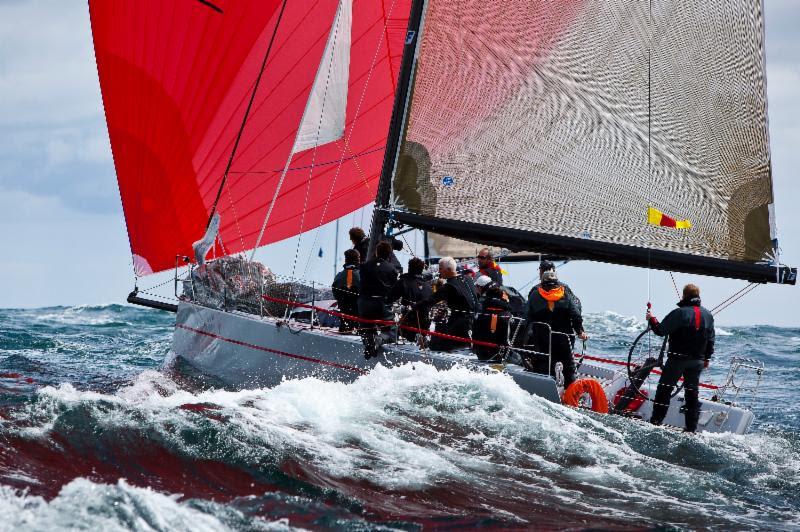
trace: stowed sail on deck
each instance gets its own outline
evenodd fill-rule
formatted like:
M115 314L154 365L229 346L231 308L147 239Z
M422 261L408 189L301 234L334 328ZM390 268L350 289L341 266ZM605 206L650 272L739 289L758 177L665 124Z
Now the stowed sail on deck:
M217 208L222 217L219 254L253 249L281 175L286 174L261 244L274 242L331 221L372 201L381 165L408 20L410 0L322 0L315 2L264 0L178 0L167 2L152 0L89 1L97 64L113 153L136 271L139 275L174 267L176 255L191 255L191 244L203 235L264 58L270 52Z
M561 2L517 0L450 2L446 0L428 0L393 186L393 218L410 225L475 241L605 261L765 281L793 282L793 270L766 266L775 258L775 232L766 107L763 20L761 0L677 0L645 2L633 0L565 0ZM676 219L690 221L691 229L679 230L648 224L649 206Z

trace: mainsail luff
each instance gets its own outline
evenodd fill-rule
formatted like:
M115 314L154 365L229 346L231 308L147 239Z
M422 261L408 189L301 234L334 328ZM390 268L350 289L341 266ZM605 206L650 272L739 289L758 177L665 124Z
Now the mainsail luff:
M393 218L416 227L474 241L624 264L631 264L769 282L794 283L797 271L776 265L766 107L761 0L728 0L716 4L692 0L654 3L651 17L649 3L626 0L543 2L500 0L489 5L472 0L455 5L441 0L428 1L402 149L394 181ZM648 226L646 211L650 204L675 217L692 220L690 231Z
M425 0L413 0L411 8L400 70L381 173L376 193L375 204L372 217L368 250L368 257L373 256L378 240L383 234L389 218L388 209L392 191L392 181L406 115L406 107L410 91L416 52L419 40L419 32L425 5Z

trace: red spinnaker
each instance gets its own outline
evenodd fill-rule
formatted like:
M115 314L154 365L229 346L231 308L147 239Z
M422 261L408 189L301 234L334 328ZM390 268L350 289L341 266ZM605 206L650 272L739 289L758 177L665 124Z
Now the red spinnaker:
M139 275L173 268L176 255L191 255L191 243L202 236L272 33L276 38L218 208L223 220L220 233L227 254L252 249L279 178L291 150L339 6L339 0L289 1L276 32L281 0L173 0L89 0L97 65L114 160L135 265ZM261 244L278 241L345 215L373 200L381 167L411 0L352 0L352 27L344 134L337 140L295 154Z

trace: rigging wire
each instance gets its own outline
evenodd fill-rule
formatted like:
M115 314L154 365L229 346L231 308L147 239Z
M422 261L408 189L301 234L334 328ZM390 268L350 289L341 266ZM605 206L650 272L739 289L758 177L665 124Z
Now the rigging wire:
M246 124L261 80L266 68L270 53L286 7L287 0L283 0L279 14L266 51L246 109L227 164L208 219L207 226L209 226L217 208L224 186L226 182Z
M727 303L734 298L749 288L755 283L750 283L733 294L726 299L721 302L713 308L711 310L712 313L716 311Z
M320 113L317 128L311 163L309 168L303 207L300 223L300 229L298 235L296 248L292 266L292 276L295 276L306 215L308 210L308 204L310 192L315 166L319 140L325 113L328 91L331 79L331 74L336 55L336 49L338 42L338 37L341 25L341 13L337 11L336 24L333 33L332 39L333 45L329 62L327 66L327 72ZM316 246L316 238L309 252L308 262Z
M761 284L757 283L751 283L744 288L740 290L735 294L724 301L711 310L711 313L715 315L719 313L732 305L757 288Z
M677 285L672 271L669 272L672 282L673 286L677 295L679 299L681 299L681 295Z
M340 159L327 194L320 220L324 220L335 188L336 183L341 172L342 164L347 154L351 139L361 114L361 109L377 62L378 56L383 45L384 36L387 34L388 24L395 6L395 0L393 0L385 19L384 25L384 29L378 41L363 88L360 95L353 120L343 146ZM307 274L313 250L316 247L322 226L321 225L316 229L314 240L310 249L303 272L304 278ZM361 223L360 227L363 227L364 215L365 206L361 208Z

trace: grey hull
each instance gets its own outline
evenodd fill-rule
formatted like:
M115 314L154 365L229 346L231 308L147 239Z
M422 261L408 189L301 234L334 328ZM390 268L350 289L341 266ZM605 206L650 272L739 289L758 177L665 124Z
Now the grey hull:
M551 401L560 403L560 393L554 379L549 376L530 372L515 364L499 367L483 362L467 351L448 353L423 351L413 344L385 345L385 356L365 360L361 340L358 336L340 334L334 330L292 322L288 325L276 319L239 312L226 312L182 301L178 306L173 348L177 355L202 372L220 379L228 386L239 389L275 386L285 379L313 377L331 381L350 382L367 373L378 364L428 363L440 369L447 369L459 363L485 372L501 369L511 376L520 388ZM753 420L753 413L734 406L704 401L699 427L700 431L745 433ZM618 389L626 384L626 373L584 363L579 367L579 374L599 379L606 390L607 399L611 400ZM685 425L680 410L684 399L680 394L672 402L664 424L681 428ZM638 413L643 419L649 419L651 405L646 401Z

